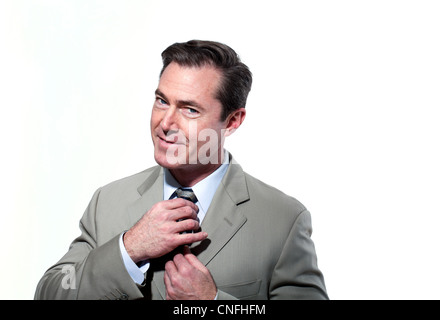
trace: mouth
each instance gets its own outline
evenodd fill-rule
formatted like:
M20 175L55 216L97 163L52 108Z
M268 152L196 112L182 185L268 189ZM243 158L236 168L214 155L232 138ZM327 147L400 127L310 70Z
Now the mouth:
M175 141L173 140L165 139L161 137L158 137L161 142L167 144L171 144L169 145L175 144Z
M158 134L157 137L159 141L162 145L168 146L175 145L184 145L186 144L182 141L180 141L179 136L173 134L168 137L163 137L163 136Z

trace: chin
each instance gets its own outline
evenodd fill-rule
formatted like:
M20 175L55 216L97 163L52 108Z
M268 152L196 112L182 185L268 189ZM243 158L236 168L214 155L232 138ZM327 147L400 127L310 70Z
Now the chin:
M155 152L154 157L157 164L167 169L171 170L184 168L187 162L186 159L181 159L173 158L169 160L167 155L161 152Z

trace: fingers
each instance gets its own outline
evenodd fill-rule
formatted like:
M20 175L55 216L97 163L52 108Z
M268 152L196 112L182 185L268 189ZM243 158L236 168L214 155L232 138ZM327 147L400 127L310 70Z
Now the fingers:
M176 221L186 219L190 219L197 220L197 214L199 210L197 206L193 203L185 199L179 198L170 200L166 200L156 203L153 207L145 216L150 216L154 219L165 221Z
M197 214L198 210L194 210L193 208L188 206L178 208L168 211L169 217L170 220L174 220L175 221L183 219L192 219L197 220Z
M183 254L176 254L172 260L168 261L165 265L164 279L166 290L166 298L169 300L173 299L184 300L195 300L197 299L210 300L214 299L217 292L217 288L213 279L209 271L194 255L190 253L189 248L185 245Z
M186 206L188 206L190 207L197 212L198 212L198 207L192 202L188 200L181 198L174 198L176 199L167 200L163 201L164 209L172 210L175 209Z
M193 267L206 274L209 274L209 270L206 267L196 256L192 254L189 247L188 246L184 246L183 250L183 254L187 262Z
M191 278L191 265L185 259L182 254L178 254L174 256L173 260L167 261L165 265L164 281L166 288L167 300L178 299L179 293L183 291L182 282L185 279Z
M175 267L177 272L178 272L185 276L193 267L192 266L186 259L182 254L176 254L173 259L173 264Z
M165 267L165 272L167 276L172 275L177 273L177 268L173 260L170 260L166 262Z
M190 219L197 220L197 214L199 210L197 206L193 203L187 200L181 199L174 199L165 201L163 209L165 210L161 211L167 215L163 216L167 219L176 221L184 219ZM176 202L173 200L182 200ZM167 202L174 202L170 204Z
M204 272L206 268L202 262L194 255L190 252L190 250L188 246L185 246L184 249L184 256L185 258L188 262L190 264L195 268L203 272Z
M175 275L179 275L186 278L187 277L191 276L192 271L195 267L190 263L184 255L179 253L175 255L173 259L168 261L165 265L165 273L169 278L170 281Z
M188 231L198 231L200 227L200 225L198 219L196 220L190 219L186 219L184 220L183 220L176 222L175 227L175 233L180 233Z
M203 231L194 233L179 234L178 237L179 238L178 241L179 245L182 245L189 244L205 240L208 236L209 235L205 232L201 232Z
M202 241L207 238L207 233L195 233L181 234L185 231L198 231L200 228L200 224L197 218L198 207L190 201L183 199L173 199L159 202L150 208L136 224L125 233L123 239L124 245L132 260L136 262L143 260L160 257L170 252L181 245Z

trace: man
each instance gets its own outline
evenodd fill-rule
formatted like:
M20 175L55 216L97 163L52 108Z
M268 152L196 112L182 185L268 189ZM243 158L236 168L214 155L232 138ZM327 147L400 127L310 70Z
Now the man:
M327 299L323 276L319 270L311 233L310 213L298 201L248 175L224 148L224 139L240 127L246 116L245 103L252 84L252 74L231 48L221 43L194 40L172 45L162 53L163 67L151 115L151 132L157 166L112 183L97 190L80 222L81 235L74 240L65 256L46 272L38 285L35 296L39 299L319 299Z

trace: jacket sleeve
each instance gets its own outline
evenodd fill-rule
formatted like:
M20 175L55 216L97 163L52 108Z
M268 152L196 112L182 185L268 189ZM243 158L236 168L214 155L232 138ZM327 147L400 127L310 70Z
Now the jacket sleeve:
M53 266L47 270L38 284L34 299L133 299L143 297L139 287L131 278L124 265L119 247L119 240L120 234L101 245L97 246L96 221L96 211L98 207L100 188L95 193L80 222L81 235L72 242L67 253Z
M317 265L317 258L314 245L311 239L312 230L311 217L308 211L304 210L299 215L295 221L289 234L274 270L269 289L269 299L305 299L309 300L322 299L328 299L323 276Z

